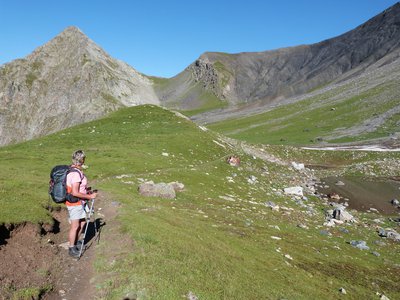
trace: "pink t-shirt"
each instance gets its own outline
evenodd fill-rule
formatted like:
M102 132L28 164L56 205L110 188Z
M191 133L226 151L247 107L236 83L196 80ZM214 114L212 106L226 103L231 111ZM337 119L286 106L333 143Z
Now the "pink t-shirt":
M87 179L85 175L84 175L82 171L78 170L80 172L73 171L69 173L68 173L66 182L67 184L67 190L68 192L72 191L72 187L73 183L80 183L79 190L79 192L83 194L87 194L86 187L87 189ZM66 201L66 205L69 206L81 205L80 201L73 203Z

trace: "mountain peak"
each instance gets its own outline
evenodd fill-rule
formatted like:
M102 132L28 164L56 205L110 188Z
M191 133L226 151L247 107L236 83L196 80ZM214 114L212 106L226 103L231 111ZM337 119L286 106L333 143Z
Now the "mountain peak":
M71 39L78 39L89 40L88 36L85 35L78 27L74 26L70 26L66 28L61 32L61 33L56 36L56 38L58 37Z
M78 27L74 26L69 26L65 28L62 33L78 33L83 34L83 33Z

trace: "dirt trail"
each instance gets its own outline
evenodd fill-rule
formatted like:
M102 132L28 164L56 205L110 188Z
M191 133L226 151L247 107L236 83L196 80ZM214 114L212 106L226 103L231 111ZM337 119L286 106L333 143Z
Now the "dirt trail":
M68 250L62 246L67 246L67 235L69 227L68 214L65 208L51 213L55 221L53 226L49 224L41 226L27 223L16 226L8 225L9 229L5 227L0 228L0 300L18 297L14 291L34 287L43 289L38 298L47 300L58 299L97 299L95 287L97 281L94 277L93 264L97 249L97 241L101 244L104 236L106 241L115 237L109 237L113 232L119 233L118 224L115 220L119 203L114 202L102 195L95 203L95 215L98 232L95 236L92 216L87 235L87 249L79 260L68 255ZM117 252L123 246L114 242L112 248L116 247ZM108 251L113 252L113 248Z
M115 218L117 211L117 207L108 199L101 197L95 201L95 213L88 228L86 243L87 247L81 258L78 260L69 256L66 248L61 247L64 245L67 246L66 242L69 225L67 219L67 213L65 210L59 220L60 224L60 232L57 236L57 244L61 249L59 257L61 267L59 272L56 277L57 279L54 285L54 290L42 298L47 300L58 299L95 299L96 297L93 267L93 264L96 253L96 245L101 242L105 227L113 226L111 220ZM98 230L96 235L94 228L94 220L96 220L96 226ZM112 229L108 227L107 231Z

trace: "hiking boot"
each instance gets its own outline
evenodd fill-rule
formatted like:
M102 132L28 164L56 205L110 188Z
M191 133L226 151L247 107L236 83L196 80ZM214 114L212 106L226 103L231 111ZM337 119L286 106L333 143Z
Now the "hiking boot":
M84 241L82 240L78 240L75 246L75 247L79 252L80 250L84 245Z
M76 257L79 257L80 253L80 252L75 246L73 247L69 247L69 248L68 252L70 256L78 258Z

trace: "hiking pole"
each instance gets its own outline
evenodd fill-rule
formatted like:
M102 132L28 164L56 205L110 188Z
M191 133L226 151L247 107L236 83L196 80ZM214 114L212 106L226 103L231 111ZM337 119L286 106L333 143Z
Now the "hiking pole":
M78 259L79 260L82 254L83 249L85 242L85 240L86 236L90 221L92 213L94 214L94 206L95 198L93 198L89 201L91 201L91 206L90 204L89 212L86 216L86 222L84 234L83 238L82 242L83 241L81 245L79 254ZM97 230L95 222L97 221L94 221L95 233Z

